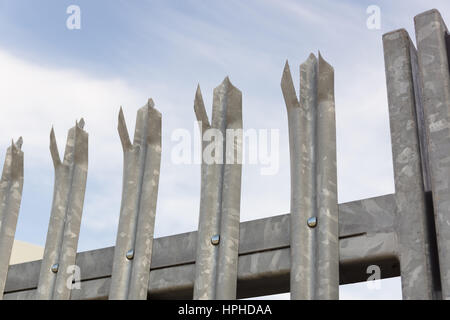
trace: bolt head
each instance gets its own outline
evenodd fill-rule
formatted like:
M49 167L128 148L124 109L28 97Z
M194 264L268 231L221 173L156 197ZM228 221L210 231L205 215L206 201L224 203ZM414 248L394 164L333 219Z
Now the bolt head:
M53 273L57 273L59 268L59 264L57 263L56 263L51 266L51 270Z
M315 228L317 225L317 218L315 217L310 217L307 221L307 225L311 228Z
M214 245L218 245L220 241L220 235L213 235L211 238L211 244Z
M132 260L134 257L134 250L132 249L131 248L128 252L127 250L126 257L128 260Z

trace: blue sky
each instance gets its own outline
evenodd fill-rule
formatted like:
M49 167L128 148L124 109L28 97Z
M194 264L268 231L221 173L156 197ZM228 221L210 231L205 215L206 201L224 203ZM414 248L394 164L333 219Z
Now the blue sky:
M200 188L200 171L198 165L175 165L170 162L171 132L177 128L194 129L193 97L198 82L201 86L208 112L212 103L212 90L228 75L234 85L243 92L243 128L275 128L280 130L280 170L276 176L261 176L258 165L245 165L243 171L241 221L289 212L289 161L286 112L279 83L284 64L288 58L298 88L298 66L313 52L319 50L335 69L339 202L345 202L394 192L381 34L400 28L406 28L414 41L413 16L434 7L450 22L448 1L334 1L330 0L308 1L278 0L216 1L50 1L0 0L0 102L4 111L0 121L0 154L3 158L11 137L24 136L25 182L21 209L16 234L17 239L44 246L53 192L53 167L48 149L50 128L54 125L61 154L68 130L80 116L86 119L86 130L90 133L88 182L80 238L79 251L114 245L120 206L122 169L122 152L116 128L119 106L123 106L129 130L133 131L136 112L151 96L163 116L163 151L155 237L194 230L197 226ZM73 3L81 8L81 30L66 29L66 8ZM381 10L381 30L369 30L366 26L368 5L378 5ZM399 280L386 284L385 297L398 298ZM369 293L360 287L344 292L345 297L367 297Z

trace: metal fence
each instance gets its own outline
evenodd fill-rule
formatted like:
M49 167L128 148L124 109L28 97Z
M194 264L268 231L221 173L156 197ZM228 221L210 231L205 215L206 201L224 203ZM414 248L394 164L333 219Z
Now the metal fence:
M198 231L153 239L161 157L161 116L151 99L138 111L133 144L130 139L122 111L119 112L118 129L124 153L123 187L116 247L76 253L88 170L88 140L83 118L69 130L64 159L60 159L53 128L50 137L50 149L55 169L54 197L43 260L9 266L23 184L22 138L8 148L0 184L0 291L4 299L161 299L165 298L232 299L286 292L290 291L292 299L339 299L339 285L367 280L367 267L377 265L383 278L401 276L403 299L450 299L450 85L448 31L438 11L430 10L415 17L417 50L404 29L384 34L383 39L395 184L395 194L341 204L337 203L335 105L334 98L334 69L319 55L311 54L300 67L300 93L297 97L287 62L282 75L281 86L288 113L291 171L291 214L240 223L242 135L242 94L227 78L214 91L212 119L208 120L200 89L195 94L194 109L202 134L214 129L225 137L214 156L220 160L212 162L203 159L201 167L201 199ZM82 271L75 280L76 267ZM208 146L202 141L202 154ZM225 134L230 129L234 130L234 135Z

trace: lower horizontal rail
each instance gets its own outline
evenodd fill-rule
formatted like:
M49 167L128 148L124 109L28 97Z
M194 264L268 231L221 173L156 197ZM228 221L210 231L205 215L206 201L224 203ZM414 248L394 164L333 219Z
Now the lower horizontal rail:
M340 283L345 284L364 281L371 275L366 273L367 267L374 264L380 266L382 279L400 275L398 258L397 239L394 227L395 210L386 210L392 208L393 195L386 196L339 205L340 213ZM288 292L289 288L290 256L289 239L289 215L285 214L241 223L238 271L237 297L242 298ZM195 270L195 251L197 231L154 239L149 288L149 299L192 299ZM106 299L109 291L114 247L100 249L77 253L76 265L81 269L81 289L72 289L72 299ZM41 261L34 261L10 266L3 299L34 299Z

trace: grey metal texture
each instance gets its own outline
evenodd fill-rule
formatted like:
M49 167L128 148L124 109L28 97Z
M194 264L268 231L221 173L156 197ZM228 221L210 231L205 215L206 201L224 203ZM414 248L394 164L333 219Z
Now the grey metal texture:
M121 209L114 258L109 299L147 299L148 283L152 253L153 239L161 159L161 113L155 109L153 101L149 99L147 104L138 110L133 145L130 140L122 109L120 109L118 129L124 153L124 164L122 198Z
M69 130L63 162L60 158L53 127L50 136L50 150L55 170L55 181L52 207L43 260L39 276L39 282L36 299L70 299L71 287L67 282L71 282L72 273L67 271L69 267L75 265L80 227L85 193L88 167L88 135L84 129L84 120L82 119ZM59 266L58 272L54 273L51 268L56 262Z
M313 54L300 67L300 102L297 98L287 62L284 70L281 85L288 113L291 165L291 262L291 299L339 299L339 259L336 154L336 136L334 98L334 69L324 61L319 52L319 62ZM308 224L309 218L314 218L315 224Z
M415 17L416 40L418 48L418 60L420 73L424 112L428 137L428 145L431 175L431 182L437 238L442 294L442 299L450 299L450 168L449 164L450 158L450 84L449 67L445 37L447 29L438 10L430 10Z
M240 209L242 158L242 93L232 85L227 76L220 86L214 89L213 108L211 124L208 119L199 86L195 96L194 109L201 133L202 141L201 201L200 206L195 277L194 299L236 299L238 259ZM220 135L223 139L217 143L211 139L211 135ZM215 236L219 236L219 243L215 246L210 240ZM213 161L208 160L211 156L211 144L215 145Z
M406 31L402 29L384 34L383 39L391 134L397 213L399 221L398 226L398 232L400 251L400 261L402 281L402 291L404 299L432 299L434 294L432 274L432 263L429 245L429 236L427 226L427 211L425 193L426 184L423 180L422 161L428 154L421 155L420 149L421 141L425 141L424 132L419 131L420 112L421 106L417 92L418 88L416 84L414 72L417 72L417 60L416 51Z
M12 250L18 217L22 195L24 174L23 161L24 157L21 149L22 143L22 138L20 137L15 144L12 140L11 146L7 150L1 178L0 183L0 259L0 301L3 297L3 293L7 277L9 264Z
M340 222L340 283L344 284L365 281L368 276L366 272L367 266L374 264L380 265L382 278L399 276L398 254L396 229L395 199L392 194L380 197L352 202L339 205ZM237 298L279 293L289 292L290 255L290 215L286 214L240 223L240 229ZM149 299L191 299L193 295L197 238L197 231L154 239L149 287ZM81 267L81 289L73 291L71 299L107 299L109 292L114 251L114 247L78 253L76 264ZM35 295L40 261L11 266L5 289L5 299L29 299Z

